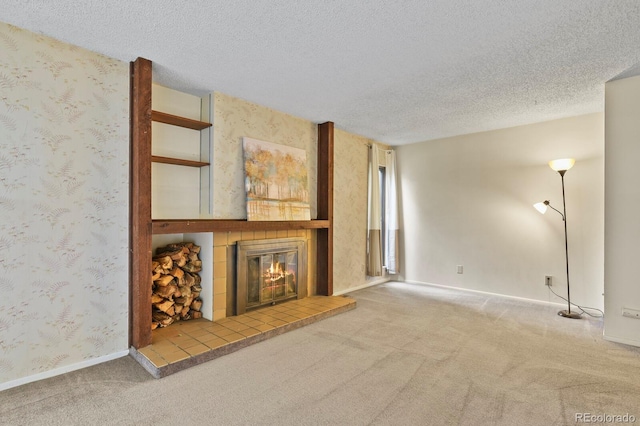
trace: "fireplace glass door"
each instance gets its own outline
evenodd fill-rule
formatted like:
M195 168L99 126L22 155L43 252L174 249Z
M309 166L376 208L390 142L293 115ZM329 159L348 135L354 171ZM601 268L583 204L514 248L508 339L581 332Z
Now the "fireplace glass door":
M298 296L297 293L296 277L298 269L297 251L289 251L252 256L247 258L247 308L263 305Z
M237 242L235 279L236 285L234 302L236 307L234 314L238 315L245 313L247 309L254 309L264 305L268 305L289 299L307 297L307 285L306 281L307 271L307 252L305 239L300 237L283 238L256 240L245 240Z

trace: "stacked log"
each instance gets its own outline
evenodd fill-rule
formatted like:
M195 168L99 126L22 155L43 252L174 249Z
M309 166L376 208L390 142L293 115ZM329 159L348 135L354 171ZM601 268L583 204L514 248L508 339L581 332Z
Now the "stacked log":
M203 302L199 297L201 290L201 278L198 273L202 270L202 263L199 258L200 247L190 242L171 244L157 249L152 261L152 324L152 328L165 327L176 321L202 318L201 308Z

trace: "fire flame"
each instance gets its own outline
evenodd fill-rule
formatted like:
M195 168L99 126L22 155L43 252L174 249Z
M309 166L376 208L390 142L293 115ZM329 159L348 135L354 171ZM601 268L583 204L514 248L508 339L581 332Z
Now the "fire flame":
M272 282L277 281L285 277L285 273L280 262L272 262L270 266L267 270L265 275L268 280Z
M287 269L287 263L278 261L273 257L269 267L264 266L262 275L263 279L262 290L277 289L286 289L281 291L289 292L286 288L286 286L291 285L296 286L296 275L295 264L292 269Z
M268 271L271 276L284 276L284 272L282 267L280 263L276 262L274 266L274 262L272 262L270 267Z

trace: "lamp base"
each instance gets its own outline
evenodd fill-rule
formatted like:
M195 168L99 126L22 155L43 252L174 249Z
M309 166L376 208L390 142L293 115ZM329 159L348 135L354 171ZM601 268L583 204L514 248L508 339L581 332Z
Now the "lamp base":
M566 318L577 319L581 319L581 314L574 312L570 312L567 310L562 310L558 312L558 315Z

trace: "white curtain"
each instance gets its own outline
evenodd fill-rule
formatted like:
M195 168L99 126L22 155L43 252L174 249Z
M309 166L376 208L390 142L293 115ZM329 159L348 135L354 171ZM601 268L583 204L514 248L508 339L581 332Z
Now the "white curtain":
M386 227L385 250L385 263L390 274L395 274L399 273L399 262L398 239L399 230L398 221L397 173L396 172L396 155L394 150L387 150L386 155L385 188L386 192L385 197L385 223Z
M379 176L379 158L378 149L375 145L371 145L369 151L368 191L368 194L367 256L367 275L372 276L382 276L382 254L381 231L381 206Z

